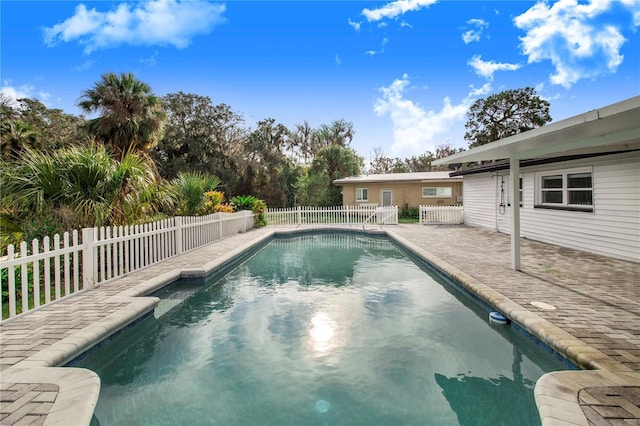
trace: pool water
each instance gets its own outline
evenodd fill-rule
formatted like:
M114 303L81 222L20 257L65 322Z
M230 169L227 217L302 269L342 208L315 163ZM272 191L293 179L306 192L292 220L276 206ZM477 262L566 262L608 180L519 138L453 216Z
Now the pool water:
M567 368L509 326L490 324L487 311L453 286L428 273L388 240L350 235L311 235L272 241L229 272L199 283L179 282L159 293L163 300L155 313L74 364L96 371L103 382L93 424L110 425L540 425L533 394L534 383L543 373Z

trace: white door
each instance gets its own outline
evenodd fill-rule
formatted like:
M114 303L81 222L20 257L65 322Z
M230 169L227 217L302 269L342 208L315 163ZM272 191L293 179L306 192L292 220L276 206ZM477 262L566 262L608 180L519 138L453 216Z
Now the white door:
M382 205L385 206L391 206L393 203L393 194L392 190L382 190Z

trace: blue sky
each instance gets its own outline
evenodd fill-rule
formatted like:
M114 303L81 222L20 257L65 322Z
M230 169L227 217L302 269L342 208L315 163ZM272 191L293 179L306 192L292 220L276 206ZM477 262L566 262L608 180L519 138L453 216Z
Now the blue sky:
M410 157L449 143L456 148L469 146L463 138L467 108L477 99L504 90L532 86L551 103L551 116L556 121L640 94L640 0L554 1L445 1L423 0L373 1L242 1L208 2L161 0L132 2L76 1L1 1L1 39L0 66L2 91L9 96L37 98L52 108L60 108L69 113L80 114L76 104L83 91L93 86L104 72L132 72L158 95L183 91L209 96L214 103L226 103L243 116L248 127L270 116L291 129L306 120L313 128L340 118L353 122L356 133L352 146L367 160L378 147L388 156Z

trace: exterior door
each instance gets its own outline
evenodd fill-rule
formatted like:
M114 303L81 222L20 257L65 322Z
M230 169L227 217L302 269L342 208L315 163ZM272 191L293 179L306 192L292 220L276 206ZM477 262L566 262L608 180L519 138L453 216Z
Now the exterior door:
M393 194L392 190L382 190L382 205L385 206L391 206L393 203Z

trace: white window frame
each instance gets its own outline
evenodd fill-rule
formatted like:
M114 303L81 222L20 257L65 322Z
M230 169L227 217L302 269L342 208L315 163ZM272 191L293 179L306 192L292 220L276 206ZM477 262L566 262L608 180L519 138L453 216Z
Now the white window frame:
M594 189L593 185L594 181L593 170L591 166L585 168L581 168L558 170L553 170L536 173L535 177L536 181L536 208L547 208L569 210L575 210L592 212L594 208ZM591 176L591 188L568 188L568 179L570 175L581 174L588 174ZM569 193L572 191L590 191L592 203L588 205L582 204L569 204ZM543 203L543 193L546 191L557 191L562 193L562 203ZM557 176L562 179L562 183L561 188L543 189L543 178Z
M519 175L519 186L520 184L519 191L520 207L523 207L523 200L524 198L523 193L524 183L524 179L523 174ZM507 206L511 206L511 202L510 198L512 193L511 189L511 185L513 185L513 180L511 179L511 175L509 175L509 183L510 187L508 191L507 192Z
M435 187L422 187L422 198L452 198L453 194L452 187L439 187L433 186ZM435 189L435 195L425 195L425 189Z
M355 188L355 198L356 202L368 202L368 188L360 187L362 188Z

